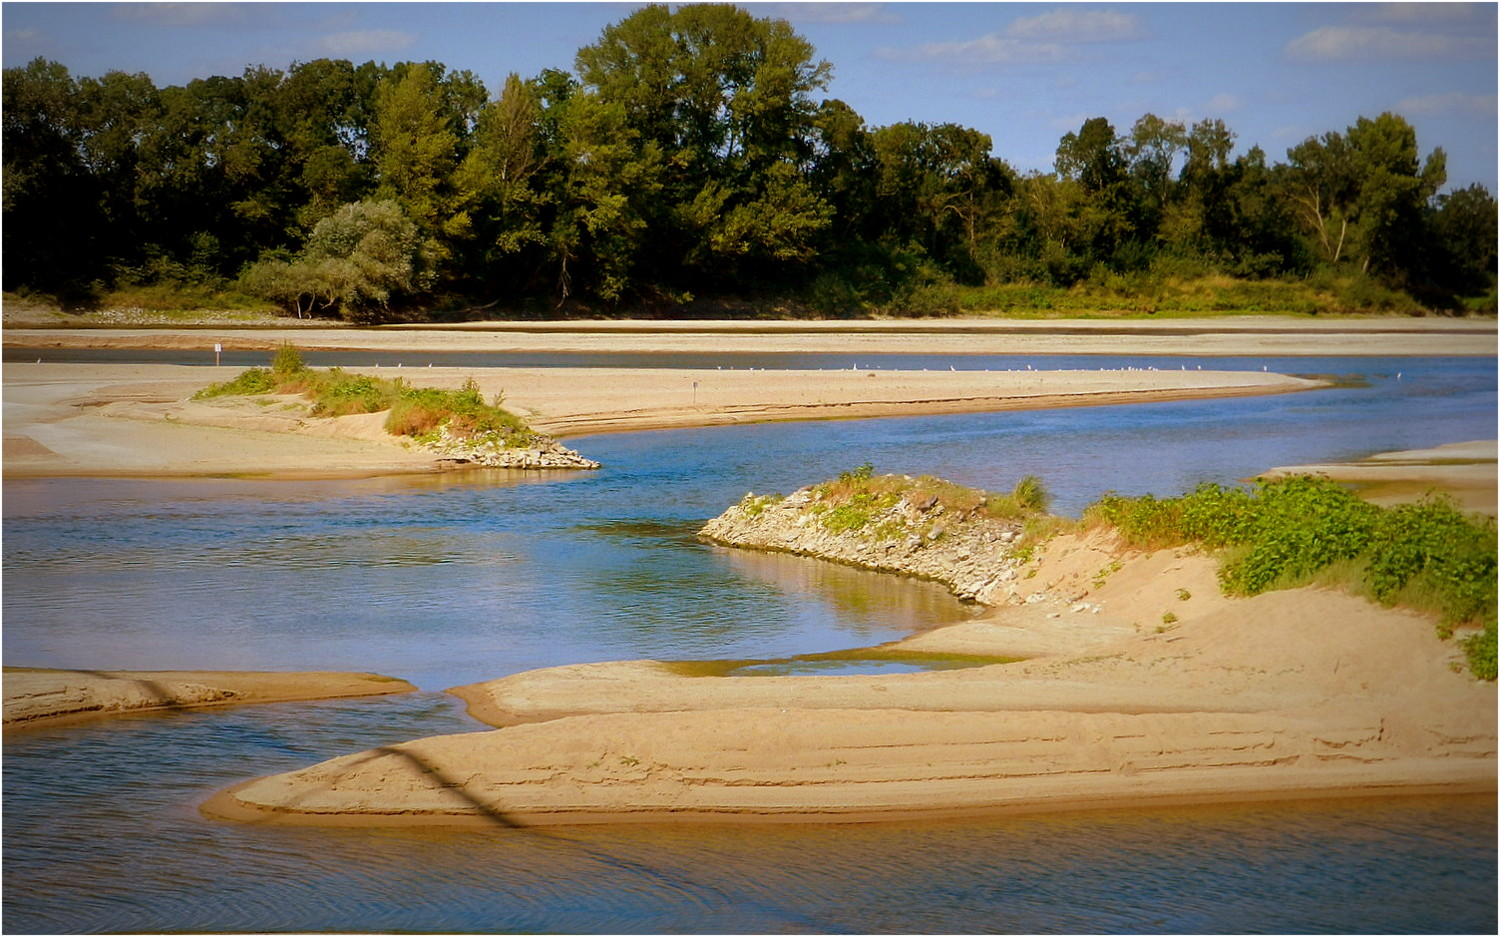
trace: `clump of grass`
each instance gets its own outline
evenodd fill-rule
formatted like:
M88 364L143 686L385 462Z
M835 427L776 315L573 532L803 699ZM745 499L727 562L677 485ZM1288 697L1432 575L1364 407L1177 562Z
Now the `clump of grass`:
M748 492L739 504L740 509L749 517L759 516L769 507L784 500L784 496L778 493L757 496Z
M297 350L289 344L281 345L268 368L251 368L228 382L203 389L194 397L207 398L231 395L303 394L313 402L312 413L323 417L390 411L384 427L393 435L423 438L446 428L447 434L460 439L486 438L504 445L527 445L536 438L522 419L498 406L502 396L486 404L475 381L470 377L459 390L413 387L401 378L389 380L368 375L350 374L336 367L321 371L306 366Z
M1462 513L1448 498L1433 495L1417 503L1384 509L1363 501L1339 484L1321 477L1291 476L1258 483L1253 491L1206 484L1179 498L1106 496L1084 511L1085 523L1111 525L1128 544L1150 550L1196 542L1219 552L1221 585L1227 594L1248 595L1315 582L1342 586L1387 606L1399 604L1438 615L1440 634L1447 639L1461 625L1483 629L1463 642L1473 674L1494 680L1497 548L1495 519Z
M821 524L831 532L870 530L877 539L887 540L918 533L927 534L942 528L935 519L1020 521L1030 527L1034 519L1051 517L1044 512L1051 498L1037 476L1024 476L1010 493L994 493L930 476L876 475L871 464L867 463L812 488L813 501L808 510L821 516ZM925 520L913 521L890 515L890 509L903 501L916 507ZM870 526L879 517L880 523Z

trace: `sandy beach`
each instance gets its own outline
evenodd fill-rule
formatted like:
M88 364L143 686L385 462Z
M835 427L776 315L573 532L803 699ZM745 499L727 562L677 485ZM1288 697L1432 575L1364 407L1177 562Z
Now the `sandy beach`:
M200 708L228 705L326 699L411 692L417 688L403 680L369 673L212 671L100 671L5 667L3 674L3 720L5 732L83 721L123 713Z
M210 816L269 823L524 825L558 823L677 821L843 821L1370 794L1494 791L1496 782L1495 687L1454 671L1458 648L1437 638L1430 621L1338 592L1304 589L1235 600L1219 595L1212 560L1186 551L1133 554L1100 537L1064 536L1050 543L1014 607L898 642L893 648L935 654L1025 655L1025 662L912 674L799 677L692 676L671 665L648 661L576 665L526 673L453 690L498 731L428 738L338 758L301 770L248 782L216 796L203 808ZM1094 585L1099 570L1118 562L1104 585Z
M1318 382L1263 372L1191 371L784 371L581 368L432 368L368 369L369 374L404 378L416 385L456 388L472 377L488 400L503 392L505 405L542 431L562 438L585 433L799 419L826 419L1002 410L1292 392L1321 386ZM12 363L4 368L4 471L7 476L207 475L234 474L308 477L438 471L446 467L434 454L412 449L383 431L383 414L313 420L294 398L189 399L202 386L234 377L242 369L130 364L89 365Z

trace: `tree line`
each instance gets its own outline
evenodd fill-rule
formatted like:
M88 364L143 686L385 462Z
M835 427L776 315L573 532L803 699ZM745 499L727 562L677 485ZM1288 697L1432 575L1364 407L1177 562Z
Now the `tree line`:
M3 72L3 286L82 303L119 283L228 284L294 312L375 321L403 307L478 304L545 310L679 305L693 298L782 296L820 314L944 311L957 288L1009 283L1061 288L1116 277L1209 276L1272 280L1333 272L1399 291L1434 309L1495 289L1496 199L1481 185L1447 192L1443 150L1421 154L1411 124L1391 112L1301 142L1275 163L1258 147L1234 156L1235 134L1217 118L1186 124L1147 114L1123 130L1095 117L1059 140L1054 172L1019 172L996 155L991 137L966 126L909 121L872 128L845 102L823 97L832 69L788 23L725 5L647 6L610 26L565 69L507 78L495 95L472 73L432 62L385 65L325 59L159 88L144 73L78 77L43 58Z

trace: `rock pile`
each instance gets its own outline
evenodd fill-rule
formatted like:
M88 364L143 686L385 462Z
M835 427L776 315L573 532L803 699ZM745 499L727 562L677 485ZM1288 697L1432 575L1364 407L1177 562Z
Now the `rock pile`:
M1011 584L1025 560L1017 549L1023 527L1019 520L997 520L974 511L948 509L939 499L916 488L875 512L857 529L840 529L828 522L832 511L810 485L784 498L750 495L707 524L698 534L702 540L718 544L811 556L872 570L910 575L943 583L959 598L989 605L1005 604L1014 592Z
M482 437L457 437L450 434L446 426L439 430L436 439L423 443L423 448L437 453L446 460L459 464L470 464L504 468L535 469L599 469L601 463L581 456L577 451L568 449L549 437L533 434L524 446L508 446L494 439Z

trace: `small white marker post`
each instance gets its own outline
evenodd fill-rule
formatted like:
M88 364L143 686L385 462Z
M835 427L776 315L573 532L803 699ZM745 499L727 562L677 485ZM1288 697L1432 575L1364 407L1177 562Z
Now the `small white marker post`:
M696 403L697 391L699 385L697 381L692 381L693 399L693 406L696 407Z
M220 358L222 351L222 343L216 342L214 346L215 360L216 367L220 365Z

